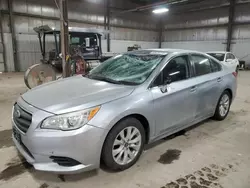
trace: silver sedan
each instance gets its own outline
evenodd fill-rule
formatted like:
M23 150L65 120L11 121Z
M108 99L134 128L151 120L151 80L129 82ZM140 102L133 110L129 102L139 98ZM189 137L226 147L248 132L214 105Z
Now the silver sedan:
M91 71L87 76L77 76L49 83L35 88L22 95L17 101L13 108L12 122L13 126L13 140L17 148L26 159L30 163L38 170L62 173L75 173L98 168L101 160L109 168L113 170L124 170L132 166L139 158L145 145L177 132L210 117L220 120L225 119L229 111L232 102L236 94L236 74L212 57L199 52L169 49L157 49L130 52L116 56L106 61Z

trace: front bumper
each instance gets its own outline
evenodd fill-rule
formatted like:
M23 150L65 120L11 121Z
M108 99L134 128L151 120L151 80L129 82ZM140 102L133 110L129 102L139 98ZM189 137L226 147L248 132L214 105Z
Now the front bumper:
M34 112L32 120L32 123L26 134L20 131L13 120L12 121L13 128L20 134L21 140L17 140L13 133L13 140L18 150L24 157L29 163L33 165L35 169L39 170L65 174L76 173L91 170L99 167L100 161L101 152L103 143L108 132L107 130L95 127L90 125L86 125L81 128L77 130L69 131L50 130L42 129L38 128L38 124L34 124L33 122L38 122L34 119L36 116ZM52 156L70 158L80 163L72 165L65 166L57 163L51 159Z

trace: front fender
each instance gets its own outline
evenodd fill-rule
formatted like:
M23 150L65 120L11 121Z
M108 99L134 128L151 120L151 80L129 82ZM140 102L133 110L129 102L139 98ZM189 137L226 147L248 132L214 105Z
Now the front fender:
M154 113L152 96L149 91L146 91L146 92L134 95L131 95L118 100L113 101L102 105L100 110L97 114L89 123L91 125L105 129L106 129L110 130L118 122L122 119L128 116L136 114L144 116L147 120L149 124L150 129L149 138L151 138L155 133L155 124Z

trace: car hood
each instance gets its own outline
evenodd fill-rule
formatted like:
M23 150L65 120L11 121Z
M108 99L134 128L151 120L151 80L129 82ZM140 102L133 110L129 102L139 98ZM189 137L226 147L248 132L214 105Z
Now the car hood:
M77 76L69 78L63 79L45 84L37 87L29 91L22 95L23 100L35 107L49 112L57 114L70 112L88 108L99 105L127 96L133 92L135 86L129 86L113 84L102 81L99 81L86 78L82 76Z

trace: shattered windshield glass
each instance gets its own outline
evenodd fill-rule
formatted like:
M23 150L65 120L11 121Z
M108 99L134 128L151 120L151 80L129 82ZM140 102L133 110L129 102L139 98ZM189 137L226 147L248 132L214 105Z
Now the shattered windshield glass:
M119 55L110 59L109 59L100 65L96 68L92 70L88 76L89 78L101 80L109 82L111 82L119 84L124 84L137 85L143 83L149 76L166 55L158 54L152 54L149 52L147 53L135 53Z

